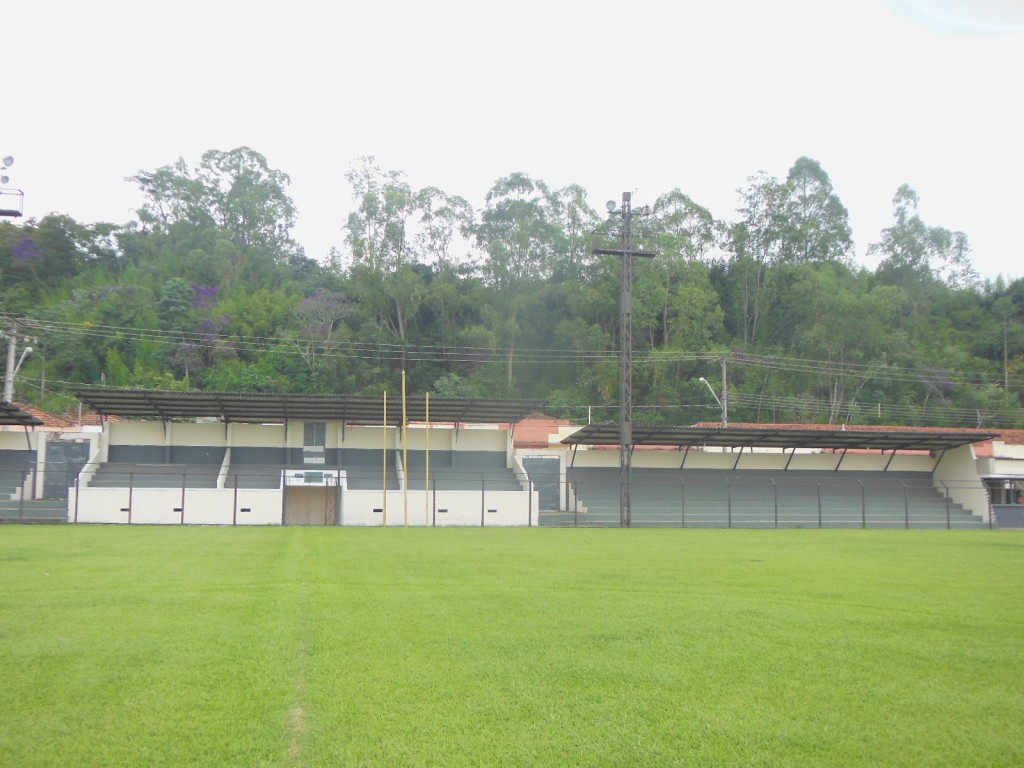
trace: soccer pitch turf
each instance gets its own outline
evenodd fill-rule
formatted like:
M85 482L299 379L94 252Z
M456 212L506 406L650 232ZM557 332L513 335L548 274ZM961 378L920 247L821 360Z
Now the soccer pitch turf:
M757 766L1012 766L1024 763L1024 532L255 528L0 525L0 766Z

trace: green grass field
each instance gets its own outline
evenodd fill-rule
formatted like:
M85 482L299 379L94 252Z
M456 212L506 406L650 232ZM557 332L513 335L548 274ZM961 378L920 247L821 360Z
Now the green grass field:
M1 526L0 531L0 766L19 766L904 766L1020 766L1024 762L1024 534L1014 532L380 529Z

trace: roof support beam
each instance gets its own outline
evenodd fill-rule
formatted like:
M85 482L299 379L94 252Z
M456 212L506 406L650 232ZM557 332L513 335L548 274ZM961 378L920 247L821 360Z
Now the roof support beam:
M679 469L682 470L685 466L686 461L691 448L691 445L686 445L684 455L681 463Z
M844 448L836 465L834 471L838 472L842 463L845 458L848 449Z
M736 457L732 470L736 470L743 453L745 446L740 446L740 450Z
M894 448L891 453L889 460L886 465L883 471L888 471L895 457L897 450ZM884 450L883 453L884 456Z

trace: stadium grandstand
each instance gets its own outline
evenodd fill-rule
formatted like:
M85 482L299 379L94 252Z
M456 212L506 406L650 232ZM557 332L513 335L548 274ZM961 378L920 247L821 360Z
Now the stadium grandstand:
M180 392L83 387L75 391L84 408L78 420L67 420L14 404L0 405L0 521L138 524L420 526L554 526L611 527L623 525L623 483L627 483L631 527L802 528L942 528L1024 527L1024 432L927 428L707 423L683 427L634 427L631 470L621 470L617 424L577 424L540 415L543 405L534 401Z

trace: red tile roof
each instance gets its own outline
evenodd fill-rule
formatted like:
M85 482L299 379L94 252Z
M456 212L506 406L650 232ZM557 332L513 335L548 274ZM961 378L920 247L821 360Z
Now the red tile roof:
M1000 441L1005 444L1019 446L1024 445L1024 430L1015 429L1002 431ZM982 443L975 444L975 453L978 458L996 458L995 441L986 441Z
M538 416L531 416L516 423L513 435L513 440L515 448L546 448L551 446L550 436L558 432L559 427L572 424L570 420Z
M43 422L41 426L35 427L35 429L53 431L68 431L77 429L83 426L100 426L102 423L100 415L90 412L84 412L80 414L62 416L28 405L16 403L20 408ZM108 417L106 421L117 421L117 417Z
M71 422L64 418L32 406L20 403L15 403L19 407L26 412L43 422L44 423L35 429L51 430L56 429L67 429L74 426Z
M811 423L754 423L730 422L729 426L736 428L797 430L818 431L831 431L848 429L852 431L863 432L886 432L909 433L919 432L927 434L944 433L954 433L958 434L976 432L984 434L991 434L999 430L995 428L989 429L956 428L944 427L923 427L888 425L823 424ZM694 425L699 428L717 428L721 426L721 422L702 422Z

